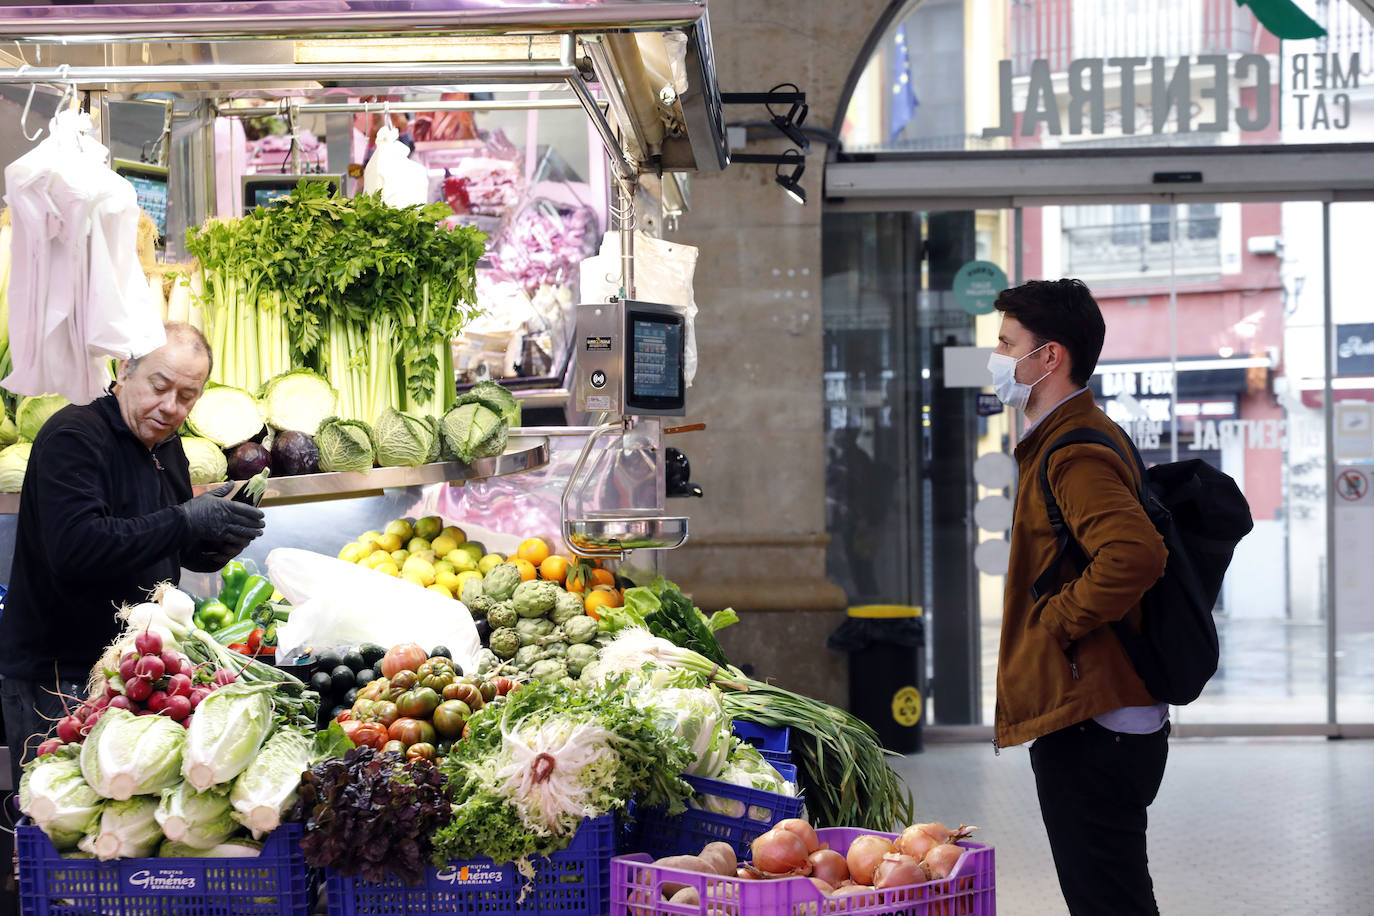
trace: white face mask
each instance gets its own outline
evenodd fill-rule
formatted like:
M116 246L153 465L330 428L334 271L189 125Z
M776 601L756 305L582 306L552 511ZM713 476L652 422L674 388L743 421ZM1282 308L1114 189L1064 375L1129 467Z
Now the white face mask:
M988 370L993 378L993 385L996 395L1003 404L1014 409L1025 411L1033 386L1051 373L1047 372L1034 382L1027 384L1015 380L1016 367L1020 361L1032 355L1045 347L1047 342L1019 359L1010 356L996 353L989 355Z

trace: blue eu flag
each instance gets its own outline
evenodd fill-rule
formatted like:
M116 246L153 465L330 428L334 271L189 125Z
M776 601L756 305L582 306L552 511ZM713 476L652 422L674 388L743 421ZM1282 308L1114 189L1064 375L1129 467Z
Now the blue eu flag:
M891 95L890 104L890 140L895 142L905 127L912 120L919 102L914 91L904 23L897 28L894 35L889 78Z

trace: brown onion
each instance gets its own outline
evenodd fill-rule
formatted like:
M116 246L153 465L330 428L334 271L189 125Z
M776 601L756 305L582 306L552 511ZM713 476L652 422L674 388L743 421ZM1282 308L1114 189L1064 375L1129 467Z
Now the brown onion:
M851 877L861 885L871 885L874 871L884 855L896 851L892 842L885 837L869 834L858 836L852 843L845 856Z
M860 895L868 895L872 899L860 901L859 905L877 904L878 900L874 887L866 885L853 884L835 890L833 897L844 897Z
M886 854L875 870L873 885L879 890L922 883L928 879L924 870L917 860L905 854Z
M835 888L829 883L816 877L812 876L808 878L822 893L828 896L833 895Z
M773 829L780 829L795 833L802 838L806 845L808 854L815 852L820 848L820 843L815 829L807 822L800 818L787 818L773 825Z
M935 840L936 844L940 844L948 842L950 838L950 830L943 822L930 822L915 825L915 829L925 834Z
M925 833L921 828L927 825L919 825L906 828L902 833L897 843L897 848L900 853L920 860L932 849L939 844L938 840Z
M933 879L942 879L947 877L953 870L964 852L963 848L953 844L943 844L931 850L925 857L922 864Z
M750 868L741 867L736 870L736 878L744 880L758 880L758 875Z
M804 876L810 874L810 864L807 860L808 851L804 840L795 833L774 827L754 840L751 845L753 865L761 871L773 875L785 876L798 875Z
M834 886L838 886L840 882L849 878L849 869L844 857L834 850L826 849L813 852L808 858L812 868L812 876L821 879Z

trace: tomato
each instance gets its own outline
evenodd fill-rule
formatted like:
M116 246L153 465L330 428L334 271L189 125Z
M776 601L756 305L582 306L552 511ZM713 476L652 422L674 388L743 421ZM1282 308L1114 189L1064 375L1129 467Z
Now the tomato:
M420 759L433 760L436 755L436 748L432 743L420 742L412 745L406 749L405 755L408 760Z
M388 690L388 698L394 700L402 694L418 685L419 679L415 672L406 670L391 678Z
M422 676L419 682L421 686L440 692L455 681L456 675L452 670L448 670Z
M445 673L453 675L455 671L452 660L442 656L437 656L428 660L417 670L417 674L422 680L428 676Z
M516 689L516 682L510 678L502 676L493 677L490 682L496 691L496 695L504 696L512 692Z
M491 702L497 695L497 689L494 683L489 680L480 680L477 685L484 702Z
M364 723L349 719L341 723L341 728L347 738L357 744L354 739L359 729L363 727Z
M380 700L373 705L372 712L372 719L385 727L389 727L400 715L396 704L390 701L384 700Z
M375 708L376 704L373 701L364 699L357 699L352 708L353 718L362 721L371 721L375 719Z
M346 710L338 714L335 720L341 724L352 719L353 718L351 710Z
M485 699L477 686L470 683L454 683L445 688L443 692L443 698L447 701L462 701L474 712L482 707L485 703Z
M399 713L402 717L418 718L426 718L430 716L441 702L439 695L433 689L426 687L416 687L400 696L396 702Z
M397 740L388 740L381 749L383 753L396 753L404 755L406 750L406 746L404 742Z
M388 741L388 732L386 727L376 722L365 722L358 725L350 739L358 746L368 746L379 749Z
M440 736L447 738L459 737L462 733L464 725L472 713L472 709L464 702L456 699L443 702L433 711L433 720L435 729Z
M260 648L262 639L265 634L265 630L261 628L254 628L250 633L246 641L250 654L256 654Z
M363 699L374 700L384 699L390 687L390 682L385 678L379 678L370 682L369 684L359 691L358 698Z
M437 736L434 728L429 722L411 718L401 718L392 723L388 731L390 739L401 741L408 746L419 743L432 743Z
M394 678L399 672L407 670L413 672L427 661L428 656L424 649L414 642L397 645L388 650L381 661L382 674L389 678Z
M251 655L247 644L240 642L228 645L227 648L231 651L245 655Z

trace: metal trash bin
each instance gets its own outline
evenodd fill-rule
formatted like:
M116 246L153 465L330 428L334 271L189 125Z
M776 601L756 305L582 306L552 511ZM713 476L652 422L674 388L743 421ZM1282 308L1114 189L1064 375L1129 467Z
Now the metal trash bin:
M848 619L827 639L827 647L849 653L850 712L874 729L885 748L900 753L916 753L922 750L922 724L924 716L924 632L921 607L898 605L863 605L848 608Z

